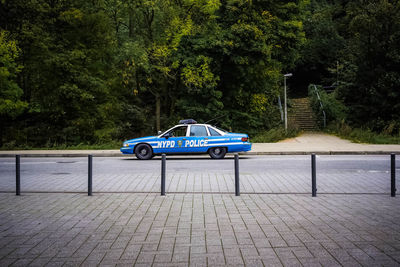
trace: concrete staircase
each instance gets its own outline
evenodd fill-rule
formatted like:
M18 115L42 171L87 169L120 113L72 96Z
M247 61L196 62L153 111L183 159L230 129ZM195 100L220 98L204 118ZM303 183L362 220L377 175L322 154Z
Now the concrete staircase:
M288 109L288 125L291 127L295 127L300 129L304 131L315 131L318 129L316 120L315 115L311 107L309 98L298 98L296 99L291 99L291 108Z

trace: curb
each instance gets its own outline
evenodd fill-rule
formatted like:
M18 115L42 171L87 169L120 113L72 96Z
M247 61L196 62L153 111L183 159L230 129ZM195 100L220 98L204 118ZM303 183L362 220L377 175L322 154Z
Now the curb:
M398 154L400 154L400 151L284 151L280 152L258 152L238 153L241 155L309 155L313 154L322 155L389 155L393 153Z
M88 155L92 155L95 157L130 157L134 155L125 155L121 153L117 154L113 153L53 153L49 154L23 153L11 153L9 154L0 154L0 158L13 157L17 156L15 155L19 155L22 157L87 157Z
M389 155L393 153L396 154L400 154L400 151L279 151L277 152L240 152L239 155L309 155L313 154L322 155ZM14 157L19 154L22 157L77 157L87 157L88 155L92 155L95 157L131 157L135 155L129 155L123 154L119 152L85 153L31 153L27 152L21 153L11 153L3 154L0 153L0 158L7 158ZM202 153L198 155L203 155Z

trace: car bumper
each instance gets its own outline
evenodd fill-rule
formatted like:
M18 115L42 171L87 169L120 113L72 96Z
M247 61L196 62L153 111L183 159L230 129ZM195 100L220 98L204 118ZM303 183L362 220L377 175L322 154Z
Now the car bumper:
M121 150L120 151L124 154L134 154L134 149L131 147L123 147L119 149Z
M240 145L228 146L228 152L246 152L251 150L252 144L250 143L244 143Z

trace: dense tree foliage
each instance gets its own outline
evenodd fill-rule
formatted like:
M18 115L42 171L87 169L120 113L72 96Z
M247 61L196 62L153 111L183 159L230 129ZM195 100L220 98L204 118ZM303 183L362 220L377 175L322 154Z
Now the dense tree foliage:
M312 1L308 7L308 13L304 28L307 38L301 52L302 56L296 67L295 75L303 77L297 81L296 88L303 87L310 83L315 83L336 88L333 96L344 103L347 110L347 123L357 127L368 128L378 132L393 134L400 134L400 76L399 72L400 66L400 1L377 0L379 1L366 0L345 1L341 0L332 0L330 1Z
M350 122L359 126L366 125L370 128L378 131L399 132L400 126L400 14L400 1L378 0L380 1L353 1L347 5L345 21L348 26L347 35L347 45L344 50L343 56L344 60L343 78L344 82L339 88L339 92L351 111L349 115Z
M279 125L280 119L277 98L282 92L282 74L293 71L295 75L291 80L292 92L306 92L309 83L336 85L337 95L349 107L350 122L360 125L370 122L370 127L390 127L396 131L399 127L400 111L399 42L400 34L399 3L385 0L375 1L359 0L355 1L333 0L329 1L237 0L98 0L94 1L74 0L69 1L49 0L1 0L0 5L0 146L26 145L37 146L61 144L96 143L118 140L155 132L175 124L181 118L193 118L201 122L220 117L215 122L224 127L253 134Z

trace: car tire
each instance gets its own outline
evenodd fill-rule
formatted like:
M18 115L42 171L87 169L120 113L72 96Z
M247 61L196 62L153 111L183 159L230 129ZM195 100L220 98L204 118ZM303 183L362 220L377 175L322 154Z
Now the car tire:
M227 148L221 147L217 147L213 148L210 148L209 150L209 154L211 158L216 159L223 159L225 155L227 150L225 149Z
M135 152L135 154L138 159L143 160L147 160L152 158L153 156L152 150L150 146L146 144L140 144L136 147Z

